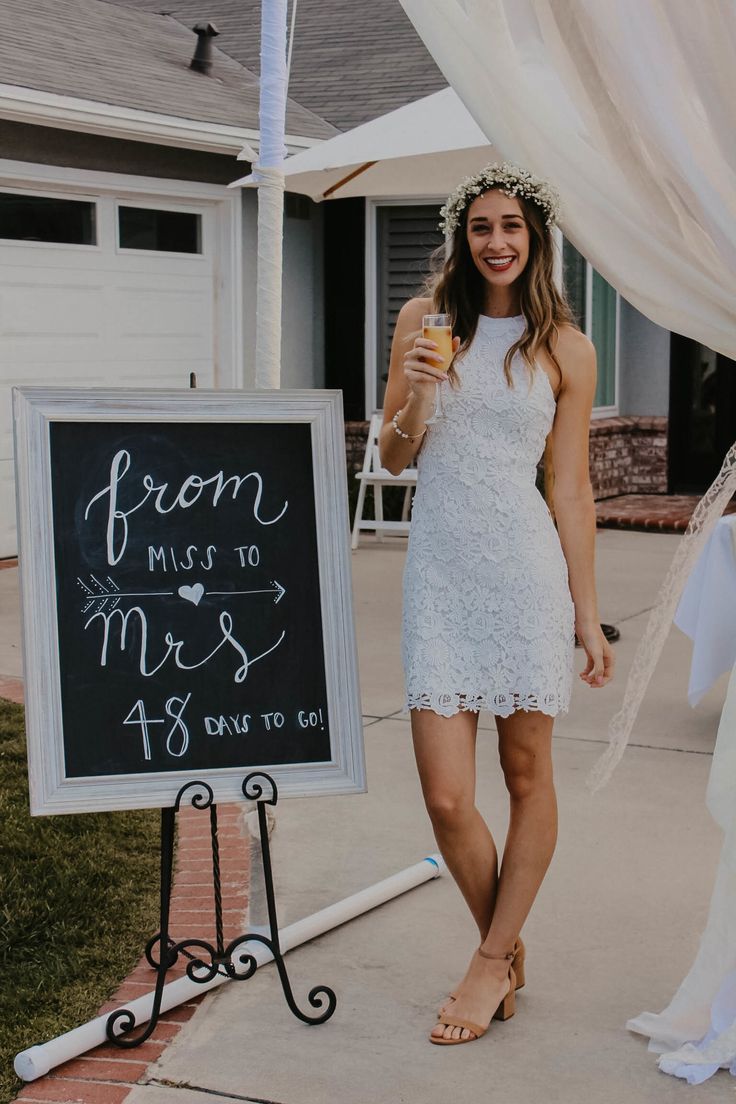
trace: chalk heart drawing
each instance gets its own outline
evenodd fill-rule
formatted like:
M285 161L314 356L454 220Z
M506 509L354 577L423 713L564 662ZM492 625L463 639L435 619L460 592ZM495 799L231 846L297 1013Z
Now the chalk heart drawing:
M197 606L204 594L204 587L202 583L197 583L192 586L184 585L178 588L178 592L179 596Z

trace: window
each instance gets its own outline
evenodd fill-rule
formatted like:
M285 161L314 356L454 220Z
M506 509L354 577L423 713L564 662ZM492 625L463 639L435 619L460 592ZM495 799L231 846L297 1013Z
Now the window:
M594 408L598 409L613 408L617 405L616 383L617 333L617 292L586 260L570 242L563 239L563 276L566 293L576 321L582 330L592 341L596 350L598 374Z
M120 206L118 210L120 248L126 249L145 250L164 252L202 254L201 214L171 210L140 207Z
M0 238L19 241L89 245L96 245L95 202L4 192L0 192Z
M586 333L586 270L587 264L584 258L567 239L563 239L563 279L567 297L574 314L576 322L582 331Z

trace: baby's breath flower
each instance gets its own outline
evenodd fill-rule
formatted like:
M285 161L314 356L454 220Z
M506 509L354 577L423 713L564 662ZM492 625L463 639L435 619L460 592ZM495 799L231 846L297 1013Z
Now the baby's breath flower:
M466 178L450 196L440 210L440 229L444 231L446 237L452 236L458 225L461 213L474 198L492 188L497 188L509 196L521 195L532 201L543 210L546 216L546 225L552 228L560 218L560 197L555 188L543 179L512 163L505 161L488 165L476 175Z

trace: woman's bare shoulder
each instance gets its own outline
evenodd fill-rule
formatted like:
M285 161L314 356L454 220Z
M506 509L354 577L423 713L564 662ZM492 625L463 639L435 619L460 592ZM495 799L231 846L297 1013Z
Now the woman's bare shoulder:
M432 312L433 303L431 298L425 298L417 297L409 300L403 305L398 316L402 321L417 327L421 327L421 320L424 315Z
M589 338L576 326L566 323L557 326L557 339L553 346L554 354L576 361L581 360L585 361L590 359L590 354L595 352L595 347Z
M574 325L563 324L557 327L558 339L553 349L562 373L562 388L571 391L587 391L595 386L596 370L596 354L595 347L590 339Z

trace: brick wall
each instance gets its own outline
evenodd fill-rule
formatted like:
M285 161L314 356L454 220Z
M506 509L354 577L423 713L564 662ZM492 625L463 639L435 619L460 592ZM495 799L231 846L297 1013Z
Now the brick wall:
M363 463L368 432L370 423L366 421L347 421L345 425L346 453L348 474L361 470Z
M590 430L590 472L595 500L626 494L667 494L667 418L659 416L627 416L592 420Z
M625 494L640 493L663 494L667 492L667 418L651 416L627 416L592 420L590 430L590 470L595 500ZM369 424L367 421L348 421L346 425L346 458L349 472L359 471L362 466Z

